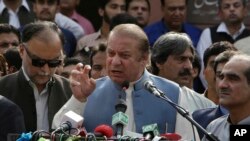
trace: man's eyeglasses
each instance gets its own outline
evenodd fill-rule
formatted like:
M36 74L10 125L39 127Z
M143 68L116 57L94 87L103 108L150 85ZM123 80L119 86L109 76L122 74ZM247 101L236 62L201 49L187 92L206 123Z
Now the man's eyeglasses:
M56 59L58 60L52 60L38 59L37 57L37 59L32 56L35 56L31 54L27 48L27 45L26 44L22 44L24 48L26 51L26 52L32 61L32 65L36 67L42 67L46 64L48 64L49 67L53 68L58 66L62 64L62 60Z
M17 42L3 42L1 43L0 44L0 48L8 48L11 44L12 47L16 47L20 44Z

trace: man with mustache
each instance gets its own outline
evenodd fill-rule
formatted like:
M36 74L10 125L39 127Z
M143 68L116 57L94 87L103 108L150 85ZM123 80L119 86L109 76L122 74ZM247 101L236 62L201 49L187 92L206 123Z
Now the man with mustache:
M188 35L184 33L170 32L160 36L160 37L155 43L152 50L151 61L152 73L159 76L175 82L180 85L183 90L187 93L192 93L190 94L194 97L200 97L201 95L193 90L189 87L191 82L192 81L193 81L192 73L193 69L192 63L194 59L194 51L195 51L191 40ZM203 101L203 99L198 102L198 103Z
M156 22L145 27L144 30L147 35L148 36L151 47L152 48L156 40L162 35L168 32L175 31L173 32L185 33L189 36L192 41L194 47L196 48L201 34L201 30L198 28L186 22L186 18L188 7L188 0L161 0L161 7L162 15L163 15L162 19ZM196 89L197 87L198 86L202 86L201 82L200 82L199 78L197 79L196 79L194 84ZM203 87L198 90L200 91L204 90L204 88ZM197 89L194 90L198 91Z
M27 24L24 28L22 32L22 43L18 46L20 55L22 59L22 66L20 70L16 72L9 75L5 76L0 79L0 94L4 96L12 101L20 107L23 113L24 117L26 132L32 132L38 130L43 130L48 131L51 129L51 125L52 119L54 115L60 108L70 97L72 92L71 91L69 81L65 78L54 74L58 66L62 65L63 55L63 48L64 40L63 35L61 31L55 23L49 22L37 22L35 23Z
M114 27L110 33L107 42L107 49L106 68L107 76L96 80L89 77L90 66L86 65L81 69L82 64L78 64L76 69L71 72L71 87L74 95L61 109L56 115L53 121L55 127L59 126L62 119L62 115L69 110L72 110L84 116L84 126L88 132L92 132L99 124L112 124L112 115L116 112L115 107L117 100L122 99L126 100L127 108L126 113L129 117L128 125L125 127L124 131L130 131L140 133L142 133L142 126L154 123L158 125L160 133L171 132L175 132L181 135L183 140L194 140L191 124L183 117L179 118L180 114L176 114L176 110L168 109L170 105L158 98L150 94L144 87L144 83L149 80L153 82L160 89L171 99L177 103L186 106L190 112L196 109L213 106L213 103L209 100L199 95L194 96L184 91L190 91L181 88L175 83L166 79L153 75L146 70L150 57L150 49L147 37L143 30L138 26L134 24L121 24ZM124 80L129 82L129 89L123 90ZM198 102L202 100L202 104Z
M224 66L230 59L234 55L239 53L238 51L232 50L232 46L230 43L225 44L225 43L220 46L217 45L216 42L212 48L208 47L209 51L206 50L207 54L213 56L210 56L209 60L207 60L209 64L208 65L209 70L206 71L212 71L214 72L210 72L210 76L209 79L213 79L214 80L209 82L213 82L208 84L210 85L215 85L213 86L208 86L213 89L214 89L218 88L217 82L218 82L217 79L221 72ZM193 112L192 116L194 120L198 123L204 128L206 128L209 123L215 119L224 115L228 113L228 111L222 106L218 103L215 103L219 105L218 106L214 108L208 108L200 109L196 111ZM219 96L217 92L217 91L219 89L215 90L214 95L216 95L219 102ZM201 132L199 132L200 138L201 138L205 135ZM216 55L216 56L211 54L214 54L218 53L221 52L221 53ZM212 66L210 65L213 64Z
M184 33L170 32L161 36L155 43L152 49L152 54L151 58L152 68L153 74L166 78L173 81L177 83L181 86L189 86L190 81L194 81L191 75L192 68L192 64L194 57L194 50L192 42L188 36L188 35Z
M221 18L221 23L218 25L204 29L204 30L201 35L200 39L197 46L197 51L201 58L203 58L205 50L213 43L220 41L228 41L231 43L233 43L241 39L249 36L250 34L250 30L246 29L246 28L243 22L247 15L247 0L218 0L218 13L220 20ZM207 83L202 73L200 73L200 77L202 81L204 87L207 88ZM202 64L202 72L204 67Z
M188 35L184 33L170 32L159 37L157 41L155 43L152 49L151 62L152 66L152 73L175 82L179 84L181 88L187 97L183 97L184 101L186 100L190 102L186 103L179 103L180 106L189 108L189 112L192 113L195 109L199 109L199 108L202 104L208 100L204 97L198 93L192 90L192 88L188 88L188 87L193 79L192 74L193 68L192 64L194 59L194 51L195 51L191 40ZM191 102L193 98L194 100L195 98L195 102ZM177 119L182 118L177 115ZM191 103L195 105L190 106ZM183 123L183 127L185 126Z
M229 129L230 125L250 125L250 109L249 111L250 103L250 56L245 54L236 54L225 64L222 70L218 75L216 79L218 87L219 103L229 111L229 114L221 117L213 121L208 125L207 130L217 136L219 140L224 141L229 141L230 136ZM205 138L202 140L206 140Z

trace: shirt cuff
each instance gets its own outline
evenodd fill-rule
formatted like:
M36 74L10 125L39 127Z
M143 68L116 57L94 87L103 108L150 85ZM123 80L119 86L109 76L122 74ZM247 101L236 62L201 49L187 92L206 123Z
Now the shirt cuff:
M70 110L80 115L83 115L83 111L84 111L87 100L83 102L81 102L78 100L72 95L70 99L68 101L64 106L64 110L65 109L69 111Z

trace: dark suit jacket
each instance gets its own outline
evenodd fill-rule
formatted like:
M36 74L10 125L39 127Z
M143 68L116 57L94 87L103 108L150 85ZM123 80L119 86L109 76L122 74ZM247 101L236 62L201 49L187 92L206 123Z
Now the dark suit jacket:
M33 90L28 81L26 80L22 69L19 70L21 71L16 72L16 73L5 76L0 79L0 93L15 103L22 109L24 116L26 130L27 132L31 131L35 131L37 128L36 106ZM70 87L68 79L62 77L57 75L54 75L48 85L49 85L48 91L49 95L48 100L48 118L50 127L52 125L52 121L55 114L66 102L70 97L72 93Z
M17 133L19 134L25 131L24 121L23 114L20 108L15 104L11 101L4 97L0 95L0 141L6 141L7 139L7 134L10 133Z
M21 6L19 10L17 15L18 15L19 20L20 24L21 27L27 24L35 21L35 15L33 11L32 10L33 6L32 8L32 2L31 4L30 0L27 0L28 6L29 4L30 11L29 11L23 6ZM2 13L1 15L0 13L0 23L9 23L9 17L8 10L6 9L4 9Z
M206 128L210 122L217 118L218 118L228 113L228 112L224 107L220 106L213 108L209 108L201 109L194 111L192 115L194 120L198 123L205 129L206 129ZM199 131L198 129L198 132L201 139L204 135L201 131Z

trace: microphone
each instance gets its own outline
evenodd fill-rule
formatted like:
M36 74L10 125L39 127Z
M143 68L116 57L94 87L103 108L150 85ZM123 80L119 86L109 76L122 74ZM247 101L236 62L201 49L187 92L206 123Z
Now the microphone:
M161 134L161 138L162 137L167 140L177 140L175 141L180 140L181 140L182 137L178 134L174 133L164 133L166 134Z
M98 126L94 129L94 132L97 137L98 136L106 136L107 138L111 138L113 135L113 130L110 126L103 124Z
M127 107L124 100L123 99L119 99L118 103L115 106L115 110L116 108L117 113L115 113L112 117L112 127L113 125L116 129L115 136L116 134L117 138L119 138L123 135L123 131L124 125L125 127L128 123L128 117L125 113L125 110L126 112Z
M54 131L52 132L55 133L61 131L67 131L72 129L70 128L78 128L82 127L83 121L84 120L82 116L79 115L72 111L69 111L65 113L62 118L60 126Z
M146 89L147 90L151 93L158 97L161 97L162 95L160 92L153 83L154 82L148 80L144 82L144 85Z
M62 131L66 131L71 130L72 126L71 122L67 121L66 121L62 123L59 128L57 128L54 132Z
M155 122L154 124L146 125L142 127L143 136L145 139L146 140L152 140L155 136L159 136L160 135L157 124Z
M157 97L165 101L169 104L174 108L175 108L176 111L185 118L193 125L200 130L205 134L207 139L211 141L218 141L218 138L212 134L208 132L200 125L190 117L189 112L184 108L175 103L164 94L161 90L157 89L155 85L152 84L154 83L148 80L146 81L145 81L144 85L147 90L151 93L155 95Z
M129 88L129 81L125 80L121 85L122 89L125 90Z
M125 100L121 99L120 98L115 106L115 108L117 112L121 112L125 113L125 112L127 108L127 106Z
M62 123L67 121L71 123L73 129L74 128L78 128L82 127L82 126L84 119L83 117L76 113L72 111L69 111L64 114L62 119L61 122Z

